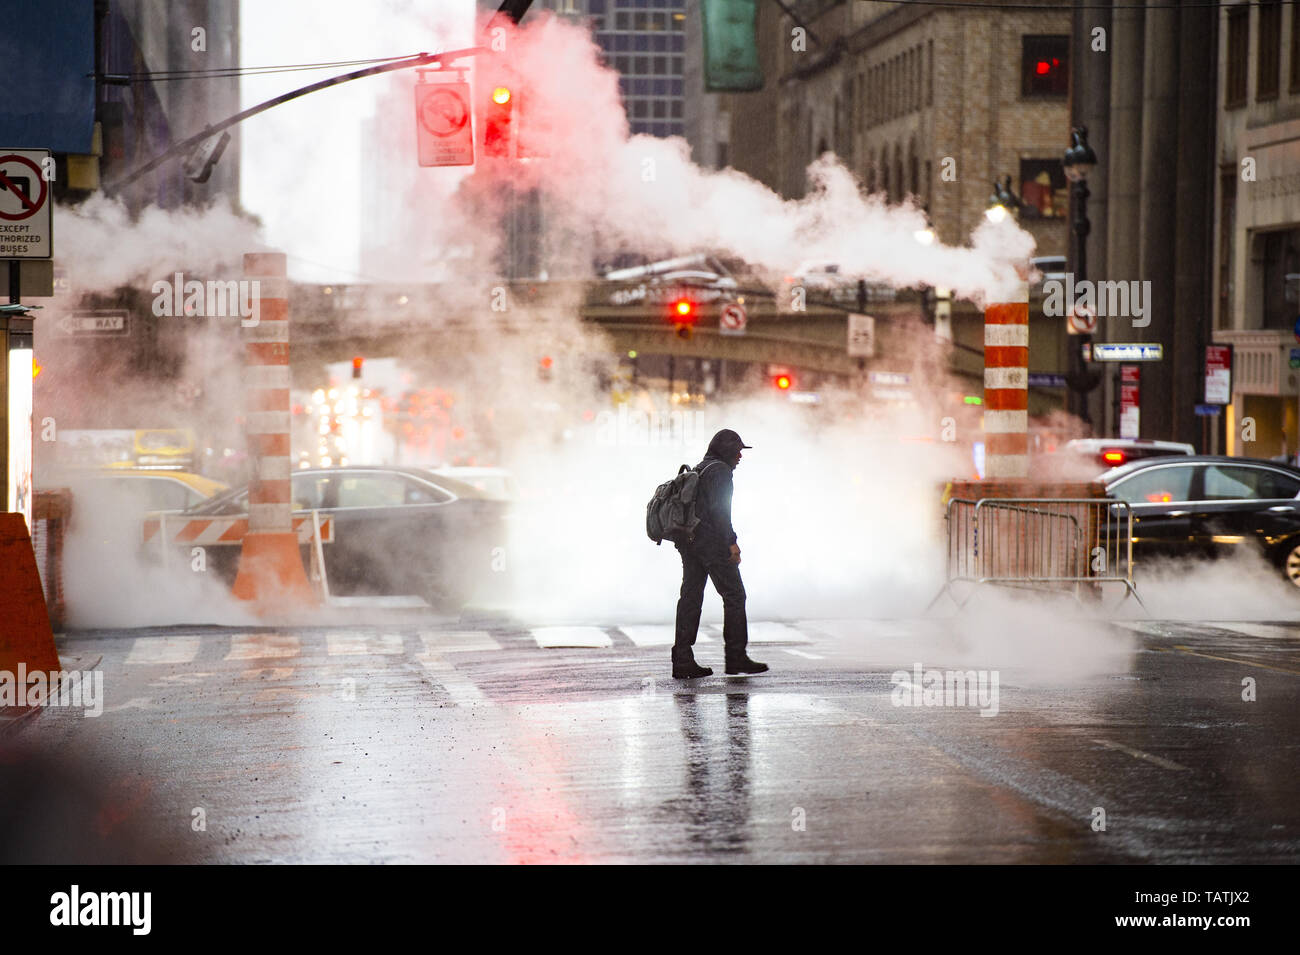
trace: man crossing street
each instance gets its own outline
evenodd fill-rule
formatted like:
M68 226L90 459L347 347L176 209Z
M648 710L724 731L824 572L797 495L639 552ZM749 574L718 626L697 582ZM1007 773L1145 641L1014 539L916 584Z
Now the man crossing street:
M739 573L740 551L731 519L733 473L741 458L741 450L749 448L735 431L724 429L715 434L703 459L696 468L700 475L697 494L696 513L700 522L690 542L675 544L683 562L683 578L676 613L675 641L672 652L673 678L690 679L712 675L712 669L698 665L693 657L693 647L697 636L706 581L710 579L723 601L724 619L725 671L727 675L748 675L766 672L768 667L747 657L746 593Z

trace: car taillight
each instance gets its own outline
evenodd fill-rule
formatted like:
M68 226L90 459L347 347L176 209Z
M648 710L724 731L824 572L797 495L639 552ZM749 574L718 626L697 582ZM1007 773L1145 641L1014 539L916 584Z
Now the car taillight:
M1118 465L1124 463L1125 457L1123 451L1113 450L1103 452L1102 457L1105 462L1112 465Z

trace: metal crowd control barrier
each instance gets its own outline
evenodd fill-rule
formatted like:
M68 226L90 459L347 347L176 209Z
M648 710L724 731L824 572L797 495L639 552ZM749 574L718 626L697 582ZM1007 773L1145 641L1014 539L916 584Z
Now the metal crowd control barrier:
M1133 514L1129 503L1105 498L1025 498L1019 499L987 498L978 500L950 499L946 512L947 545L945 583L926 610L933 608L946 593L961 610L981 585L990 584L1013 587L1071 592L1081 602L1085 595L1099 600L1106 584L1125 588L1120 604L1131 595L1144 608L1133 581L1132 540ZM958 591L969 585L964 597Z

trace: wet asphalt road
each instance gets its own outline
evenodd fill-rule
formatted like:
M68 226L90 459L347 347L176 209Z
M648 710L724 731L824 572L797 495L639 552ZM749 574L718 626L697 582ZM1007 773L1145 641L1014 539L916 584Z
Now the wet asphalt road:
M772 673L748 678L722 677L720 631L706 626L696 654L719 675L685 683L668 676L669 627L529 628L519 624L472 625L414 618L383 627L246 630L194 628L68 634L59 640L65 668L97 665L106 679L103 716L49 707L8 737L0 828L9 861L404 862L872 862L877 863L1296 862L1300 857L1300 625L1281 623L1091 623L1071 640L1092 642L1085 656L1060 661L1040 652L1040 635L1018 645L972 637L961 621L820 620L753 624L751 655L772 665ZM975 706L910 706L917 665L997 669L997 714L983 717ZM1248 677L1257 699L1241 698Z

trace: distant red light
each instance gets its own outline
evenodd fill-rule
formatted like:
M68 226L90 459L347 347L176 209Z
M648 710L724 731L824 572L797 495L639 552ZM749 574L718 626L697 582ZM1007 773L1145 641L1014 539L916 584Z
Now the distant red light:
M1104 461L1111 464L1122 464L1126 458L1122 451L1105 451L1102 456Z
M686 300L681 300L675 303L674 308L675 313L680 317L689 317L692 312L692 303Z
M791 387L792 379L786 375L779 375L774 380L776 387L781 390L787 390Z
M1045 75L1050 71L1051 67L1046 61L1037 61L1035 68L1037 75Z
M553 360L550 356L546 356L540 359L540 364L543 369L550 369L553 364Z

